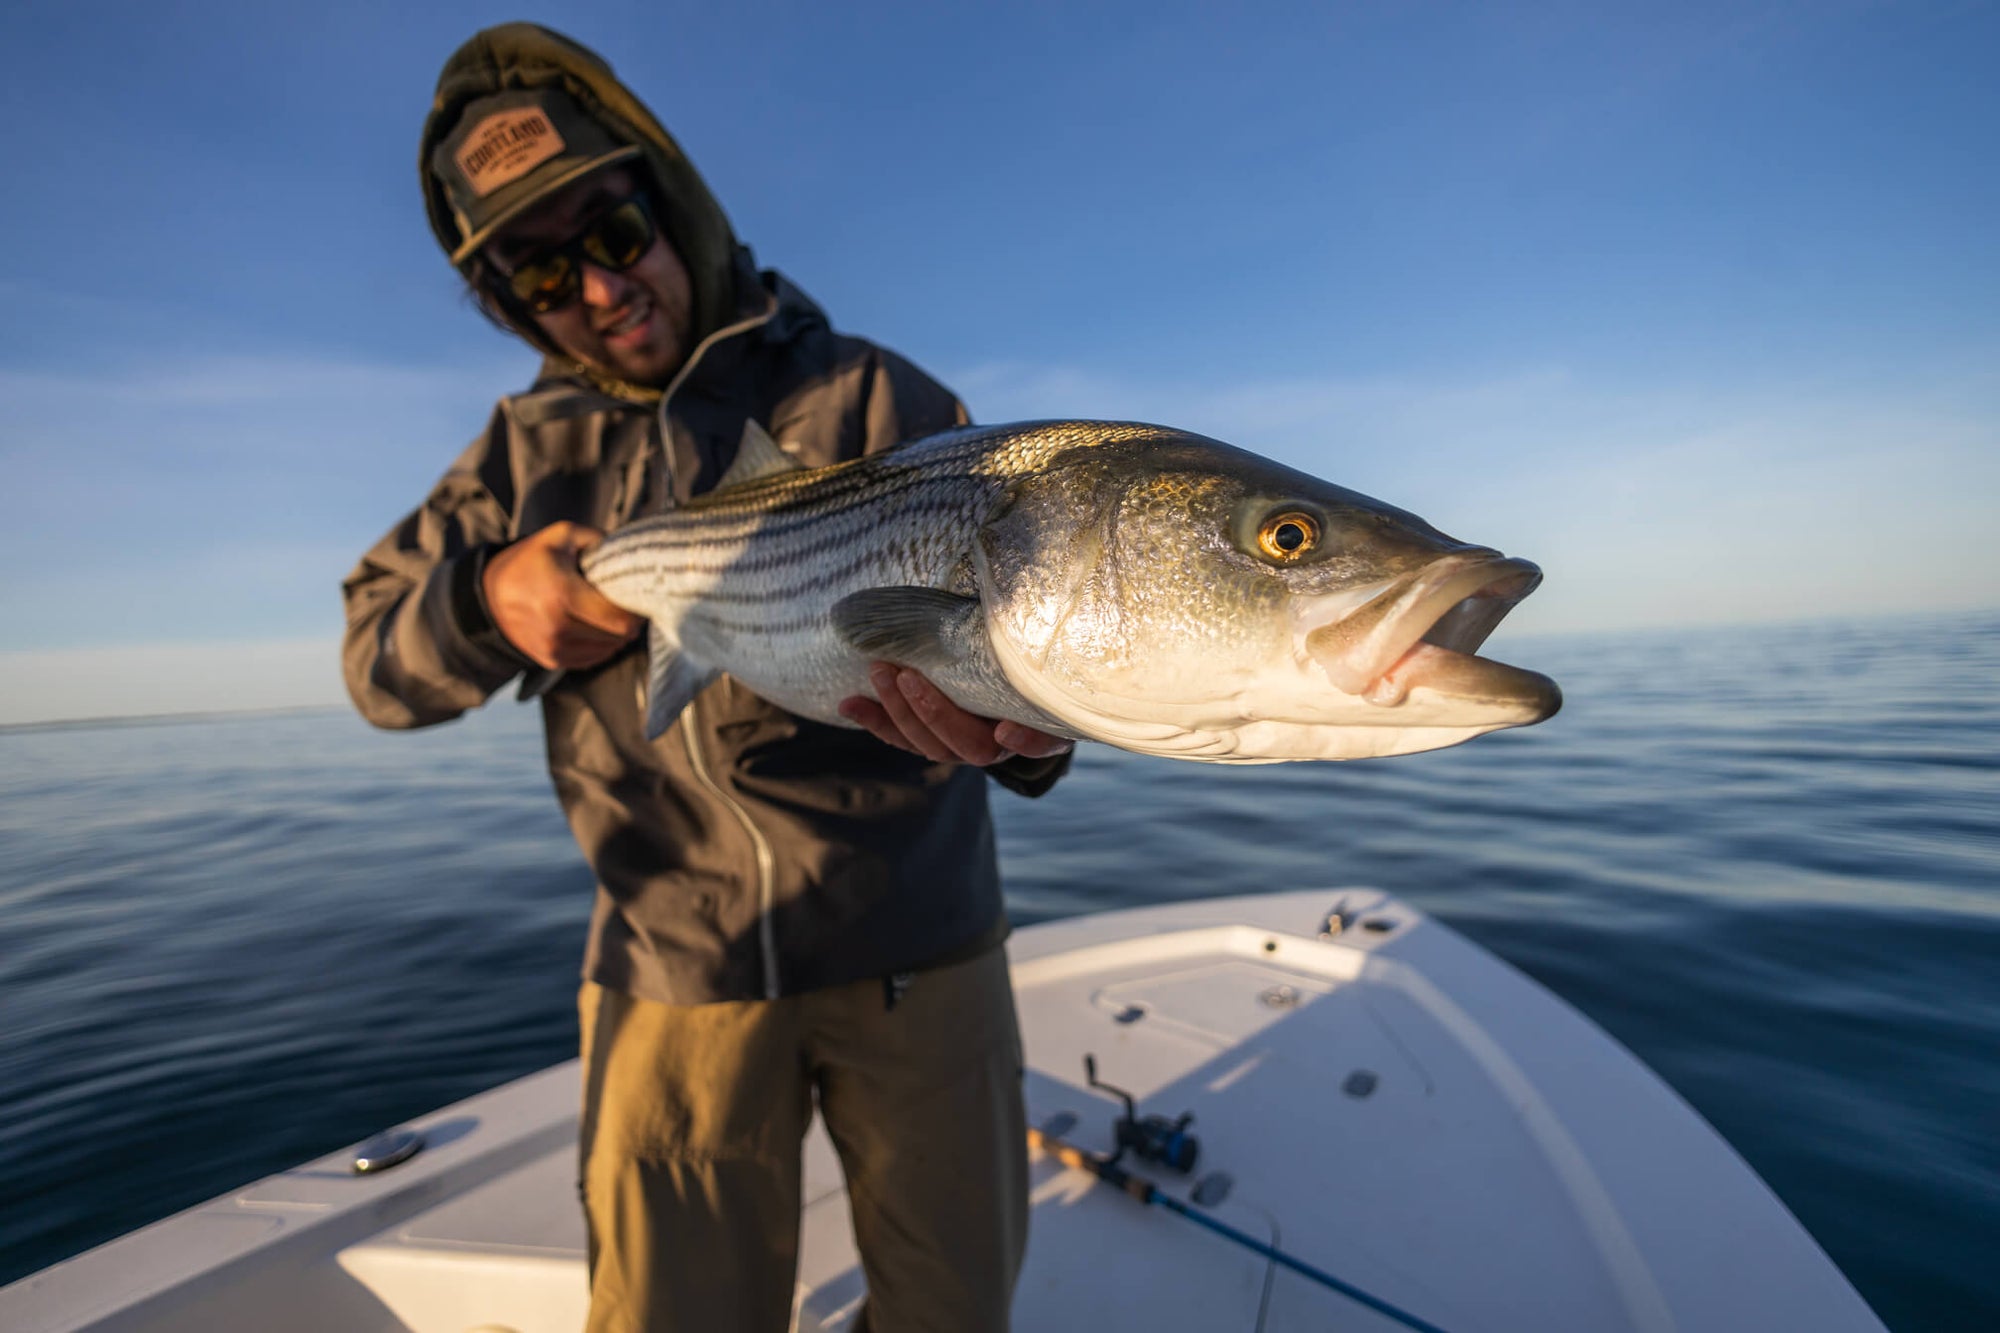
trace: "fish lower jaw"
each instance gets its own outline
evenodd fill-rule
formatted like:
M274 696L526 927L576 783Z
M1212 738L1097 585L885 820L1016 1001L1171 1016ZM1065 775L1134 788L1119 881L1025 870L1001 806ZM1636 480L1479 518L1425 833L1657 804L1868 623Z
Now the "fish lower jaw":
M1366 725L1300 727L1296 724L1253 723L1228 736L1228 753L1176 755L1183 758L1203 758L1214 762L1246 765L1302 760L1339 761L1386 757L1447 748L1486 733L1516 724L1501 722L1454 726L1414 722L1396 725L1386 717Z
M1493 697L1473 697L1454 692L1444 681L1451 673L1437 670L1405 672L1384 686L1396 695L1388 704L1332 689L1306 675L1266 676L1232 693L1166 704L1156 698L1134 698L1078 689L1046 702L1078 735L1147 755L1228 764L1257 764L1301 760L1342 760L1388 756L1448 747L1490 731L1535 723L1552 713L1561 700L1552 682L1531 672L1427 646L1430 654L1411 649L1412 668L1432 663L1434 654L1478 665L1470 669L1504 682L1519 679L1546 686Z
M1362 706L1355 716L1338 722L1250 719L1224 725L1190 727L1165 724L1142 724L1097 718L1085 731L1087 736L1135 752L1168 758L1236 765L1253 765L1305 760L1338 761L1392 756L1449 747L1484 733L1521 724L1517 721L1491 720L1452 724L1411 714L1395 714Z
M1453 723L1470 723L1492 717L1501 726L1525 725L1544 720L1560 709L1562 694L1554 682L1542 674L1419 640L1386 671L1354 696L1385 712L1448 715Z
M1420 640L1412 645L1379 676L1352 693L1377 708L1396 708L1405 703L1415 682L1425 674L1427 668L1436 668L1450 658L1461 658L1465 656Z

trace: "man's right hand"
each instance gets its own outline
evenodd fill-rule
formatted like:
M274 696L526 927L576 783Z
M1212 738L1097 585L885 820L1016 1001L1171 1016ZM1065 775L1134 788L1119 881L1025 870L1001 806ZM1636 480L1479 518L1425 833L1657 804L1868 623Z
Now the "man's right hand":
M483 572L483 593L495 626L515 648L544 668L586 668L603 662L645 627L646 621L613 604L580 574L579 557L604 539L598 529L564 521L542 529L492 554Z

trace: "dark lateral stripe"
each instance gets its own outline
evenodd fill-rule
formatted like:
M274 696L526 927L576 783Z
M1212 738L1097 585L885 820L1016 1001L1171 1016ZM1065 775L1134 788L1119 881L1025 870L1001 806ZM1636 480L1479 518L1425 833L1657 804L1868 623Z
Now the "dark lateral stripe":
M878 551L858 551L838 565L819 569L809 575L768 581L768 591L726 591L718 587L707 588L699 596L704 603L752 604L780 602L841 584L873 565L888 571L904 563L884 556ZM708 572L693 566L679 566L669 570L648 566L630 572L631 578L657 577L671 585L675 579L687 579L690 574ZM595 576L600 584L615 584L620 580L618 571L596 571ZM788 562L770 561L759 567L766 570L782 570ZM731 569L732 573L740 572L744 565Z
M731 553L750 546L782 562L819 549L861 540L888 527L904 527L949 515L958 520L974 510L964 497L946 496L918 503L905 496L891 514L864 507L822 514L791 523L773 523L763 518L725 528L715 524L694 530L678 525L644 533L627 531L614 534L585 566L594 576L638 562L663 568L713 568L717 558L732 566L736 559Z
M810 633L819 629L826 623L831 608L822 607L800 613L783 620L756 617L747 619L722 617L708 613L705 600L700 620L723 631L769 639L788 634Z
M652 577L671 582L707 577L753 578L759 575L825 561L831 555L855 550L880 553L887 547L951 542L973 517L972 510L958 496L923 502L907 502L893 517L864 513L824 519L809 529L795 531L789 544L766 531L736 541L670 542L636 538L623 544L613 539L585 562L585 571L595 582L606 583L629 577Z
M866 507L897 508L899 518L911 492L927 489L945 490L961 506L970 506L986 488L984 480L957 475L935 476L906 473L871 486L852 490L844 504L823 504L817 495L813 506L765 505L739 508L725 516L705 511L676 510L619 530L611 540L626 537L657 550L722 544L755 536L760 542L777 542L818 525L829 525L849 516L866 515ZM880 523L880 516L868 516L870 526Z
M851 560L837 568L772 585L770 592L730 592L715 588L704 591L700 596L702 605L764 605L788 602L850 583L862 584L876 581L857 578L860 572L872 565L880 567L884 572L892 572L901 562L886 561L871 553Z
M840 561L842 569L885 559L883 542L867 542L865 529L835 541L796 546L778 551L741 544L721 551L700 548L680 553L660 551L634 552L631 558L601 562L588 567L590 578L602 584L628 579L651 579L670 586L729 577L732 582L756 581L762 576L786 574L794 584L803 577L818 582L830 561Z
M845 567L882 557L884 547L903 536L920 543L928 536L934 540L945 539L964 516L964 506L957 503L934 503L911 506L895 516L888 539L884 540L883 523L871 520L815 534L816 540L783 546L764 538L730 547L728 543L667 545L654 543L590 564L588 573L599 583L630 575L649 576L672 582L728 574L735 578L752 578L756 575L824 561L828 557L854 552L856 557Z

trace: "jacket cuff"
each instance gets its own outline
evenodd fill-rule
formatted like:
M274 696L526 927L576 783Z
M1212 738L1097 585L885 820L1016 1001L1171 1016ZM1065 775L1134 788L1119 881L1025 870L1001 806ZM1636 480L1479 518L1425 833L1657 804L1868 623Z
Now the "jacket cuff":
M535 665L531 660L512 645L494 622L484 591L484 572L490 557L509 543L485 543L470 548L449 562L446 587L448 616L451 628L477 658L483 658L516 671Z
M986 767L982 770L1008 790L1025 797L1034 798L1043 795L1068 771L1074 754L1070 751L1057 756L1035 759L1016 756Z

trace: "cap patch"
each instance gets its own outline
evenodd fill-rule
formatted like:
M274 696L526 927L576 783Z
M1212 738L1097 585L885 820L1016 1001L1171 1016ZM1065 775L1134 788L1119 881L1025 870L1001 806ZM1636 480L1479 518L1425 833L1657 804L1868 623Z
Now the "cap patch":
M475 196L484 197L562 152L566 144L540 107L500 110L482 119L470 131L454 155L454 161Z

